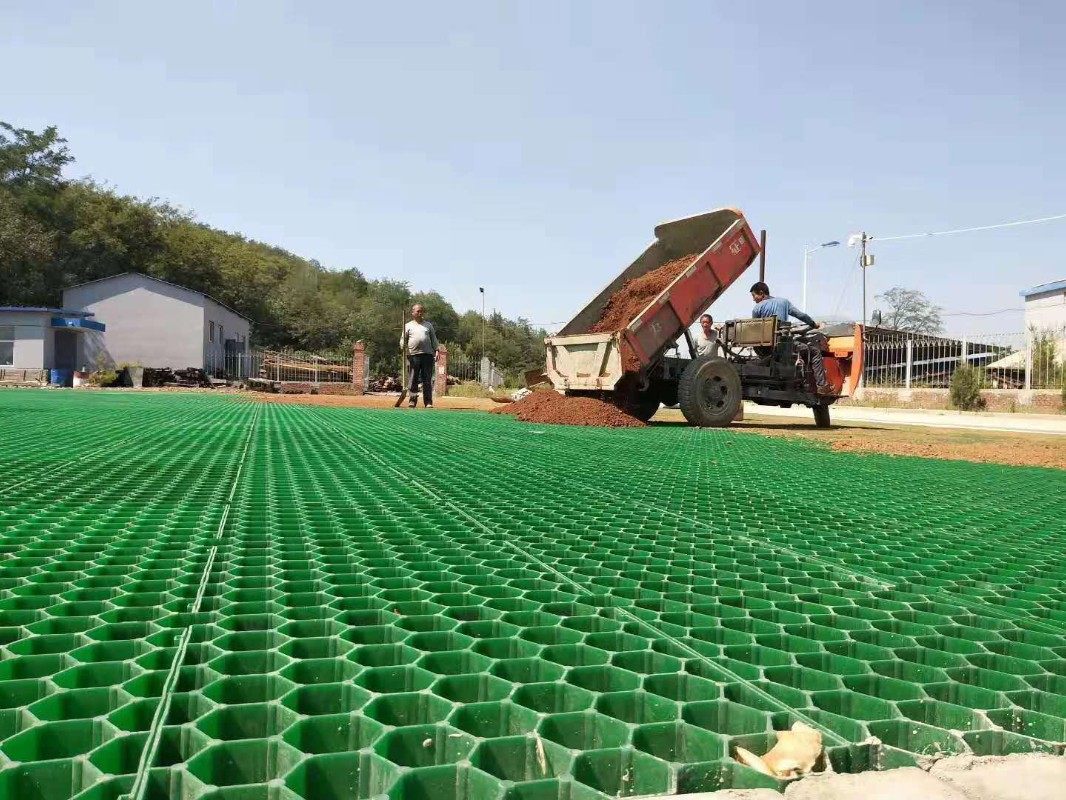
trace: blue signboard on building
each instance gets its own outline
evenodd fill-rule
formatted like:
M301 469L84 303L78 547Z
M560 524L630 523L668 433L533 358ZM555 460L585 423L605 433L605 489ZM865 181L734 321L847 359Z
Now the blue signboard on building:
M105 324L84 318L52 317L51 322L51 327L56 328L69 328L82 329L105 332Z

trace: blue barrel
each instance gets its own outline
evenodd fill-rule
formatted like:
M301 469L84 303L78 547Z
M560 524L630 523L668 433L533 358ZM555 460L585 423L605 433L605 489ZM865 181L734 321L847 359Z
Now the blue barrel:
M73 380L73 369L50 369L50 384L67 387L72 386Z

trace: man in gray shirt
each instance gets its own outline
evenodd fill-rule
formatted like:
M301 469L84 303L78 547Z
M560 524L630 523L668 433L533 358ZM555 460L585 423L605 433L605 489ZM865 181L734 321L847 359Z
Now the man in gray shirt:
M401 337L401 346L408 360L410 374L409 393L409 404L411 408L416 408L420 382L425 408L433 408L434 365L438 354L439 343L432 323L425 319L423 305L417 304L412 307L412 320L405 324Z
M709 313L705 313L700 318L700 329L695 341L698 356L711 355L722 357L721 347L719 341L718 331L713 326L713 318Z

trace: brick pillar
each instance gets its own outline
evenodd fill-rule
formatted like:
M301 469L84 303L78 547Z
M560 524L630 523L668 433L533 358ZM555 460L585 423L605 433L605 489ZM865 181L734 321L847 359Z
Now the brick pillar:
M360 339L353 344L352 377L353 393L361 396L364 392L366 373L365 343Z
M447 350L444 345L440 345L439 350L439 357L435 365L435 374L434 393L438 396L443 396L447 395L447 367L448 361L447 354Z

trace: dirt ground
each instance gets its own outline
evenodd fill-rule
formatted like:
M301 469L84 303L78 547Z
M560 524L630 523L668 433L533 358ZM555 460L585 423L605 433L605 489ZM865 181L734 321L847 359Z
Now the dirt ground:
M819 443L839 452L874 453L1011 465L1047 467L1066 469L1066 436L1008 433L967 430L880 425L871 423L844 422L825 429L817 429L814 425L800 420L761 416L756 413L748 413L745 421L731 425L732 430L763 435L797 438ZM662 409L653 419L653 423L683 424L683 418L678 410Z
M644 427L645 423L610 402L591 397L565 397L553 391L536 391L516 402L502 404L493 412L511 415L524 422L544 424L557 424L602 427Z
M731 425L732 430L754 434L798 438L819 443L835 451L859 453L875 453L1022 466L1050 467L1066 470L1066 437L1054 436L879 425L867 423L843 423L827 429L816 429L812 423L767 417L749 413L745 421ZM333 396L317 395L278 395L253 393L246 396L268 402L359 408L392 408L396 395ZM488 411L499 407L498 403L482 398L437 397L434 404L439 409ZM679 410L663 409L653 419L652 424L685 425ZM420 407L414 413L427 413Z

